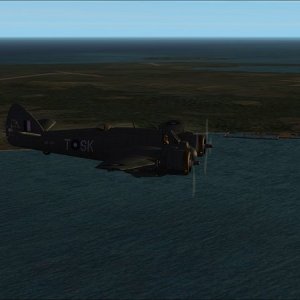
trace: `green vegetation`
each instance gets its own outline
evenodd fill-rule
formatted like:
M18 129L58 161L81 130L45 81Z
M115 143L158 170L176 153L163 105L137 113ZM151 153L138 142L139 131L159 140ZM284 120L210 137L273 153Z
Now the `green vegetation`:
M38 118L51 118L57 120L56 129L64 128L94 126L105 122L118 123L129 122L133 120L140 126L156 125L163 121L174 118L183 120L189 129L204 130L205 118L208 118L211 131L277 132L281 131L300 132L300 74L252 73L197 71L193 68L204 67L206 63L192 62L164 62L166 63L130 64L119 63L109 64L54 65L2 65L0 72L0 121L4 124L7 112L12 103L17 102L24 106ZM0 148L9 148L1 131L0 142ZM45 75L2 80L6 78L45 73L50 73Z

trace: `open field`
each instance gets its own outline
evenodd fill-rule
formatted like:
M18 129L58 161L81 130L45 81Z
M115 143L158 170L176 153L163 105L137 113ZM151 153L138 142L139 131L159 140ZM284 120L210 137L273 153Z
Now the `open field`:
M278 132L300 132L300 74L294 73L257 73L201 71L193 69L204 65L196 62L174 63L161 63L127 64L123 63L105 64L59 65L2 65L0 72L0 123L4 124L7 112L12 103L17 102L23 105L38 118L48 117L57 120L56 129L63 128L94 126L105 122L120 123L135 121L138 126L156 125L163 121L174 118L184 120L187 128L202 131L208 117L211 131ZM10 148L7 144L3 133L1 130L0 143L0 149Z

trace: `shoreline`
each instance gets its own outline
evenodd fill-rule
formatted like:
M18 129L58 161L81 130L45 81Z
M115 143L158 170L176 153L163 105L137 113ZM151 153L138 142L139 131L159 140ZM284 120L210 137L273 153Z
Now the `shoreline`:
M209 120L211 131L215 133L225 132L251 134L256 133L278 135L286 138L300 132L299 98L300 94L300 80L298 74L260 73L249 73L198 71L193 71L191 67L203 65L217 67L223 67L227 64L181 62L181 63L167 62L158 66L153 61L148 64L132 63L64 64L48 65L42 64L30 65L4 65L0 72L0 98L2 102L0 113L0 122L5 123L7 112L11 104L17 102L23 106L38 119L51 118L57 121L56 129L79 128L94 126L101 123L123 123L133 119L137 127L145 127L159 124L169 119L177 119L186 124L186 128L196 132L205 132L204 125L205 119ZM5 135L0 133L0 149L12 149L6 144Z

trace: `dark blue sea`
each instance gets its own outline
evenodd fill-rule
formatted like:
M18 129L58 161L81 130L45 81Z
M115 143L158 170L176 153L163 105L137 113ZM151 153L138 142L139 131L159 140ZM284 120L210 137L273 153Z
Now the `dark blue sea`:
M209 299L300 299L300 255L300 184L300 140L262 140L226 139L219 135L213 135L214 148L208 158L208 169L205 177L202 165L195 167L196 189L193 196L193 175L137 178L123 172L109 172L94 168L99 163L95 161L56 155L45 156L36 151L0 152L0 299L7 299L97 299L172 299L176 298Z
M271 72L300 73L300 39L0 39L0 64L53 64L68 63L72 64L83 63L160 63L183 62L219 64L235 64L230 66L207 66L203 68L195 68L195 71L199 70L251 72Z

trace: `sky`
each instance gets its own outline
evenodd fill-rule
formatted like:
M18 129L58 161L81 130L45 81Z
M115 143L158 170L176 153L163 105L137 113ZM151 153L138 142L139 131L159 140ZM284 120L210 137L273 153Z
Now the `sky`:
M26 37L84 37L88 38L95 37L182 37L190 38L227 37L268 37L273 38L278 37L295 38L300 38L300 1L294 1L0 1L0 38Z

